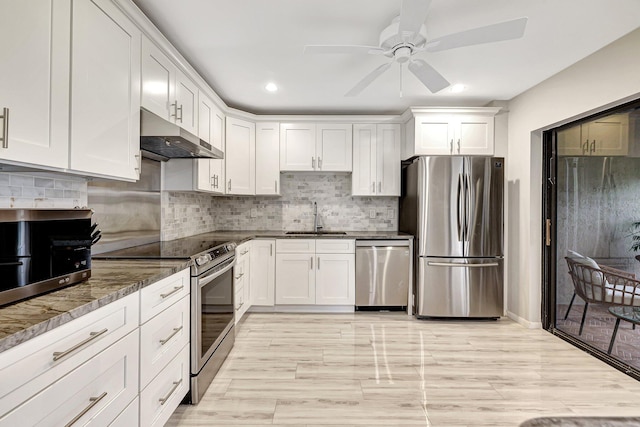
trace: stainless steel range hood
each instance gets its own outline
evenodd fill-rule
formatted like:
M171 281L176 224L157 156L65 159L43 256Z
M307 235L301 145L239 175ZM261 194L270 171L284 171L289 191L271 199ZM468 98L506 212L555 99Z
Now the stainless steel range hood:
M193 134L145 109L141 109L141 127L140 148L144 156L156 160L165 161L174 158L200 158L223 159L225 154L220 150Z

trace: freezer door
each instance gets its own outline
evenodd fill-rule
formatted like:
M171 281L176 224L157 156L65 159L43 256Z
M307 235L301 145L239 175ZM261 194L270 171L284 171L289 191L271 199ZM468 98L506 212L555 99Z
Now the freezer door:
M356 251L356 297L355 305L360 307L373 306L406 306L408 302L408 297L410 266L410 255L408 246L357 246Z
M464 205L465 217L464 221L465 247L464 257L498 257L503 255L503 198L504 158L468 157L465 160L464 185Z
M503 260L499 258L475 259L423 258L418 259L417 298L417 317L458 317L481 318L495 318L503 315Z
M418 205L419 212L418 219L418 233L417 238L418 252L419 256L464 257L464 203L464 157L453 157L421 157L418 161L419 166Z

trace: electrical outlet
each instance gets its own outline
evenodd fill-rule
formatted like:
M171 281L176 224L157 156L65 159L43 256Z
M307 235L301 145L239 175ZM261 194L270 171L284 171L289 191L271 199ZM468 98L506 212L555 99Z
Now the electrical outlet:
M250 217L252 218L256 218L258 216L258 212L257 208L251 208L250 213Z
M369 211L369 218L371 219L375 219L376 217L376 212L374 208L371 208Z
M394 219L395 215L395 210L393 209L388 209L387 212L387 219Z

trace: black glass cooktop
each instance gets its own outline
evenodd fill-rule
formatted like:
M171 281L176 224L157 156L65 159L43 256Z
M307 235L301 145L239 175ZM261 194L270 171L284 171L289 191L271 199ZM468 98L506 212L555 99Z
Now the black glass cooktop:
M188 237L175 240L162 242L158 242L127 248L109 252L93 255L92 258L98 259L187 259L196 254L223 244L228 243L228 241L219 241L198 237Z

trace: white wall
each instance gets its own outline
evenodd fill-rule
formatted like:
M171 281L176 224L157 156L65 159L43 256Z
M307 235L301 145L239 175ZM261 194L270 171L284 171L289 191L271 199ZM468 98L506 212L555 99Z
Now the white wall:
M640 28L541 83L513 99L509 103L507 181L507 249L507 314L513 319L529 327L541 327L541 294L542 278L541 274L542 186L541 143L542 131L627 101L640 97Z

